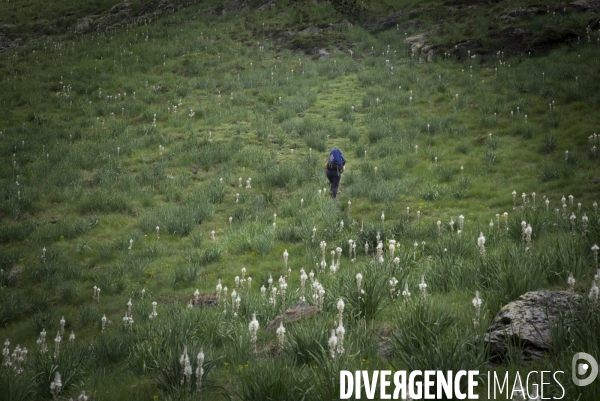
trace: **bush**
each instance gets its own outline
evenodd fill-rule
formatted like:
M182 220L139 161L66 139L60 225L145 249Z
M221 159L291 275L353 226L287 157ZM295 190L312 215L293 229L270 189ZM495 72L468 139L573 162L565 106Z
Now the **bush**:
M540 173L540 176L543 182L546 182L554 180L559 179L561 175L561 171L560 167L556 166L556 165L546 162L542 164L542 165Z
M12 292L2 291L0 294L0 322L4 325L11 323L15 321L21 317L27 309L27 305L24 299L17 293Z
M544 136L543 141L542 151L545 153L550 153L555 150L557 144L558 138L556 134L548 132L546 132Z
M28 401L36 398L36 384L34 379L26 373L18 375L8 369L0 369L0 399L4 400L19 401Z
M200 262L203 264L208 264L217 262L221 259L222 253L222 249L218 247L214 246L212 246L202 250L200 257Z
M503 305L514 300L524 293L539 289L546 280L547 274L546 266L531 250L527 251L522 247L511 247L500 250L494 255L488 254L486 259L482 259L476 274L481 287L485 288L485 297L488 301L488 308L492 314L497 313Z
M440 199L444 198L447 192L447 188L443 185L432 183L428 183L421 189L420 194L421 198L427 201L436 201Z
M443 166L439 166L434 169L434 172L437 178L440 182L448 182L452 180L454 173L452 168L450 167Z
M96 190L84 196L78 206L79 213L105 212L103 213L131 213L133 210L133 206L130 200L123 195L116 193L110 193L104 190Z
M144 213L140 219L139 224L141 229L145 232L156 232L156 226L163 227L172 235L182 236L186 236L199 224L212 213L212 206L203 198L194 200L192 197L186 206L177 206L169 205L152 209Z
M241 399L249 401L278 400L286 400L303 399L307 388L310 388L307 378L300 375L285 364L277 363L271 359L260 364L254 365L248 369L243 370L240 377L241 383L239 394Z

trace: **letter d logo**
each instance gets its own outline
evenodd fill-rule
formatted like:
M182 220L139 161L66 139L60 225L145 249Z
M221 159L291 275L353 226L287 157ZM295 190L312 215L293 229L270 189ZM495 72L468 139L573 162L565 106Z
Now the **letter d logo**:
M598 375L598 366L597 362L591 355L584 352L580 352L575 354L572 360L572 378L575 385L580 386L586 386L590 384L595 380ZM588 377L585 379L579 379L578 376L584 376L588 371L590 372ZM578 361L582 359L588 363L581 363L577 364L577 360Z

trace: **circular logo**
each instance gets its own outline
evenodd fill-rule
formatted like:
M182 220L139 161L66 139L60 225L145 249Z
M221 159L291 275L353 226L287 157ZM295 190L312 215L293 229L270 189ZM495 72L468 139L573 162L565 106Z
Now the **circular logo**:
M598 375L598 364L596 360L591 355L584 352L580 352L575 354L572 361L572 378L575 385L580 386L586 386L590 384L595 380ZM588 374L589 371L589 376L583 380L578 377ZM582 360L584 360L588 363L577 363Z

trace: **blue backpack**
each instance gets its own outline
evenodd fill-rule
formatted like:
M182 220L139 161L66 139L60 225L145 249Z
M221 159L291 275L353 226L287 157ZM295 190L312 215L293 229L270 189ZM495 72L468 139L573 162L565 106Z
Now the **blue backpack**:
M338 148L334 148L330 153L329 157L326 164L327 168L331 170L335 169L339 169L343 166L344 166L346 161L342 154L342 153Z

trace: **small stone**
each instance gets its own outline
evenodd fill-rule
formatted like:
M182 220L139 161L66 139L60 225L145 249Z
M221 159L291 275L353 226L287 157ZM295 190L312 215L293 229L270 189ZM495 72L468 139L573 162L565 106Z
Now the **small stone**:
M316 307L312 306L307 303L300 301L294 306L288 309L284 313L277 316L272 320L266 328L266 331L275 331L280 325L281 320L286 324L299 321L304 318L308 318L314 316L316 312Z

